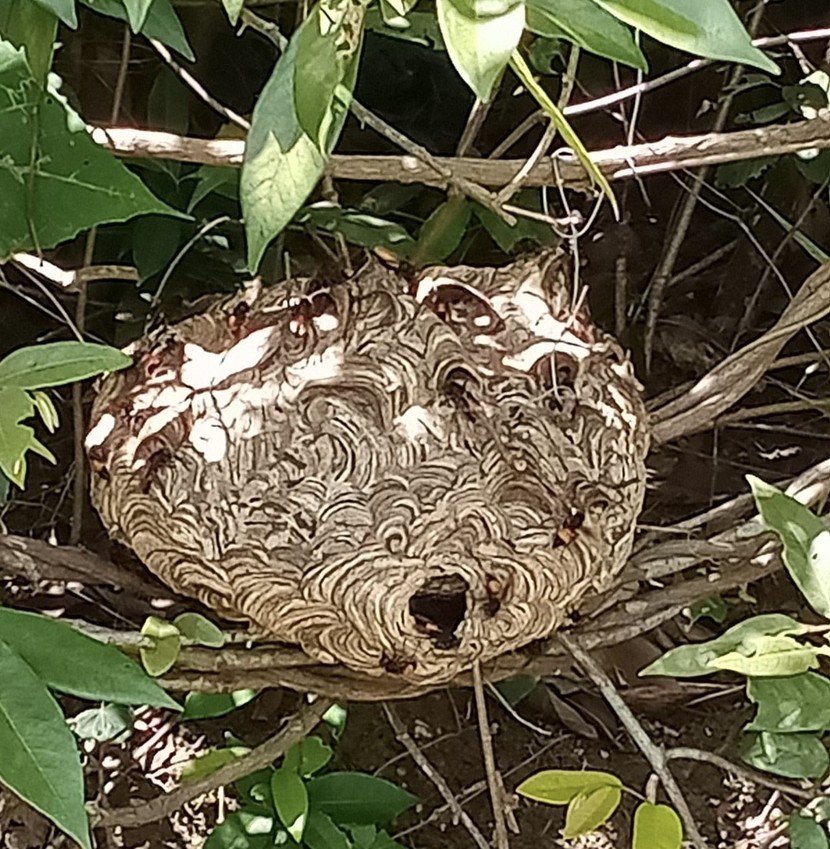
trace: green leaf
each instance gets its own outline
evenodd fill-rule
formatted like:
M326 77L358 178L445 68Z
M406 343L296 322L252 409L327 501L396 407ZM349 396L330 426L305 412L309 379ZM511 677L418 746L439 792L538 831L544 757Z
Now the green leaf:
M788 823L791 849L828 849L830 845L825 827L806 811L795 811L789 816Z
M345 833L334 823L330 817L318 810L312 810L309 814L305 831L303 837L303 844L311 849L351 849L351 845Z
M246 747L240 746L215 748L203 753L186 763L182 771L182 783L197 781L212 774L222 767L236 760L251 750Z
M309 811L309 799L305 783L296 772L284 768L275 770L271 777L271 787L275 808L281 821L293 839L300 844L302 840Z
M459 74L474 92L479 99L485 102L490 100L508 62L519 41L525 26L525 5L518 0L435 0L440 30L451 60Z
M751 650L749 654L744 651L732 651L712 660L708 665L716 669L727 670L754 677L763 676L771 677L792 676L819 667L817 654L826 653L827 649L821 649L800 643L791 637L783 635L773 636L763 635L756 638L741 648Z
M194 612L186 612L178 616L173 620L173 624L183 636L196 643L207 647L220 648L225 645L225 635L219 627L202 615Z
M726 619L728 610L727 604L720 595L714 595L695 602L684 612L690 618L690 624L694 624L704 618L709 618L717 624L722 625Z
M813 734L778 734L767 732L756 734L745 734L742 755L744 761L757 769L788 778L821 778L827 771L830 759L826 748L820 739Z
M128 21L133 32L140 33L146 21L150 8L153 4L154 0L123 0L124 6L126 10Z
M151 676L160 676L170 669L176 661L180 652L182 643L180 631L172 624L151 615L144 623L141 630L142 635L152 638L152 645L140 648L140 655L143 666Z
M344 731L348 716L347 708L340 704L335 703L325 713L321 719L332 728L335 739Z
M321 9L319 4L312 13L310 22L299 33L294 73L294 98L299 125L310 138L314 140L320 150L325 151L326 126L331 116L335 92L343 77L345 69L333 32L325 36L321 31Z
M5 41L25 50L27 62L40 87L45 87L49 72L51 68L58 25L58 19L52 9L47 9L45 4L39 4L30 0L0 0L0 33ZM68 7L63 10L71 13L74 22L68 25L75 27L76 23L75 19L74 0L68 0L67 4L62 0L58 5Z
M601 825L609 819L619 805L621 798L621 789L617 786L603 786L580 793L572 799L568 806L563 836L567 839L573 838L593 832Z
M175 50L187 59L193 61L195 57L189 44L180 20L169 0L153 0L149 7L141 32L144 36L158 40ZM128 22L128 16L123 2L119 0L80 0L84 4L101 14Z
M523 217L519 217L514 225L507 223L492 210L477 203L472 203L473 210L482 225L503 252L510 254L522 243L545 245L551 246L556 244L559 240L552 228L545 222ZM526 208L532 208L534 204L530 196L519 198L519 203Z
M63 23L73 29L77 29L77 16L75 6L75 0L34 0L35 3L45 11L56 17Z
M84 801L84 779L77 745L58 704L32 669L8 644L0 640L0 753L0 781L45 816L86 849L92 849Z
M54 456L36 439L32 428L22 424L23 420L32 416L34 412L34 402L24 390L14 387L0 387L0 472L19 487L23 489L26 473L26 451L33 451L51 462L55 462Z
M284 757L283 768L296 773L302 777L308 778L328 764L333 755L332 749L317 736L310 736L291 747Z
M37 614L0 607L0 638L10 645L48 686L61 692L82 698L128 705L148 705L178 710L178 704L133 661L117 649L86 636L64 623Z
M701 643L682 646L672 649L641 671L640 676L660 675L676 677L694 677L713 673L715 668L710 664L719 657L738 650L743 646L752 644L752 639L761 636L775 636L785 634L796 635L807 632L807 628L792 618L782 614L764 614L745 620L729 629L720 637Z
M29 392L30 397L39 416L50 433L54 432L59 424L59 419L57 411L51 399L48 394L39 390L34 390Z
M800 502L756 477L748 474L747 478L763 521L780 539L783 547L782 557L791 577L813 609L826 618L830 618L830 533L822 521Z
M524 675L516 675L512 677L496 684L496 688L502 696L510 705L514 707L534 691L538 684L540 679L538 676Z
M104 373L126 368L132 363L131 357L110 346L84 342L68 341L42 344L17 349L0 361L0 387L16 387L22 389L37 389L62 385L82 380Z
M758 157L760 158L725 163L716 167L715 175L715 183L718 188L736 188L745 186L748 182L764 174L770 166L777 161L779 157Z
M244 0L222 0L222 4L225 10L229 20L232 25L236 25L244 5Z
M275 846L272 834L274 824L272 818L243 810L233 812L219 825L214 828L204 845L204 849L264 849Z
M304 131L298 117L294 88L294 80L299 48L307 29L318 25L317 16L311 15L296 31L257 100L252 119L252 126L247 138L244 161L240 178L240 195L248 244L248 267L253 270L257 268L267 246L285 227L305 202L323 173L328 157L342 130L356 75L360 48L360 38L351 45L352 51L343 65L343 74L332 101L326 120L327 128L325 144L321 148L317 140Z
M255 698L259 691L252 689L242 689L228 693L206 693L192 692L187 694L180 719L187 720L214 718L225 715L243 706Z
M134 714L130 707L124 705L104 704L80 712L69 721L70 726L76 736L83 740L93 740L97 742L119 741L127 738L133 730Z
M417 243L412 251L411 260L415 266L419 266L444 260L460 245L472 212L472 206L463 195L454 195L439 206L426 220L420 230Z
M807 672L802 674L786 678L752 678L747 683L747 694L750 701L757 705L757 714L746 729L754 731L789 732L821 731L830 730L830 680L815 673Z
M689 2L685 0L594 0L597 4L625 23L638 29L664 43L695 55L747 64L774 74L780 73L780 69L760 50L752 45L750 37L728 0L707 0L703 2Z
M675 810L669 806L642 802L635 811L633 827L632 849L681 849L682 845L683 832L681 820Z
M91 139L82 120L52 90L44 94L28 67L24 54L6 42L0 42L0 111L5 117L0 124L0 202L0 262L20 250L39 250L54 246L96 225L124 220L151 212L179 214L153 196L140 180L119 161Z
M592 0L527 0L527 27L530 31L551 38L564 38L595 54L644 70L648 69L647 62L630 29Z
M10 489L10 479L0 470L0 506L7 501Z
M409 255L415 243L405 229L400 225L367 213L343 208L324 200L307 207L298 219L298 223L311 225L326 231L341 233L347 241L370 249L385 247L401 255Z
M585 770L545 770L537 773L527 779L516 788L516 792L525 797L548 804L568 804L580 794L587 794L598 789L608 787L622 788L622 782L617 776L605 772Z
M420 799L405 790L383 779L357 772L333 772L310 780L307 785L310 805L331 817L336 824L347 825L353 824L364 825L387 823L404 811L414 806Z

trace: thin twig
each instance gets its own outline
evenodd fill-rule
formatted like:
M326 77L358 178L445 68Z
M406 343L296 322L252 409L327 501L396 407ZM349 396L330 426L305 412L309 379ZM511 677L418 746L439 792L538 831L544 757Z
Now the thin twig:
M502 781L496 765L491 733L490 729L480 664L477 660L473 666L472 671L476 708L486 774L494 817L495 841L497 849L509 849L509 841L505 809L504 789Z
M484 102L476 98L471 109L463 132L455 151L456 157L463 157L467 155L481 128L489 112L492 101Z
M93 827L105 827L120 826L130 828L164 819L193 799L237 780L269 765L284 754L292 746L304 739L319 722L334 701L319 697L314 703L306 705L290 719L285 728L243 756L223 766L204 778L182 785L168 794L144 801L135 806L121 807L99 812L92 819Z
M686 747L675 747L665 751L664 756L666 761L675 760L691 760L706 763L758 785L775 790L787 795L806 800L813 800L819 792L818 790L804 790L787 783L770 778L756 771L734 763L723 757L714 753L699 749Z
M566 634L560 633L556 637L571 654L598 689L618 717L661 781L666 792L682 821L688 838L696 849L704 849L707 845L699 830L683 794L667 766L666 757L663 748L654 743L639 721L622 698L610 678L578 641Z
M383 708L387 718L398 740L426 776L436 787L452 813L465 827L476 844L481 849L490 849L489 844L475 823L463 808L443 777L432 765L411 737L404 724L391 705L384 703Z

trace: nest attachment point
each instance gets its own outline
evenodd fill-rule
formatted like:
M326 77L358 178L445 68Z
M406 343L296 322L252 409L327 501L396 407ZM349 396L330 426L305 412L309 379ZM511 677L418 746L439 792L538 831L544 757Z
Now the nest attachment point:
M298 279L265 290L253 286L203 313L136 342L133 367L106 378L98 391L87 441L94 502L112 536L127 544L169 586L279 642L296 645L323 664L340 664L372 676L399 676L417 685L438 685L472 666L547 636L564 624L586 593L608 589L628 557L645 487L647 419L630 363L614 340L591 325L574 303L567 261L559 252L547 252L498 268L431 268L410 279L372 260L345 284Z

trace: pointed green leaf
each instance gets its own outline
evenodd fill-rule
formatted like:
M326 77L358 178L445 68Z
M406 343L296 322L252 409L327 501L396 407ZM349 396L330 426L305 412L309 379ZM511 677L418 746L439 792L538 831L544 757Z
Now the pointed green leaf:
M694 677L713 673L715 668L711 663L718 658L752 644L752 640L759 636L796 635L804 633L809 629L797 621L783 614L764 614L745 620L729 629L719 637L702 643L680 646L669 651L640 672L640 676L661 675L676 677Z
M126 10L128 21L133 32L140 33L146 21L147 17L154 0L123 0L124 6Z
M194 642L207 647L220 648L225 645L225 636L221 629L205 617L195 612L185 612L174 619L173 624L183 636Z
M136 706L150 705L178 711L179 705L132 660L117 649L93 639L77 631L65 623L37 614L0 607L0 638L13 648L48 686L61 692L83 698Z
M479 99L486 102L490 100L513 52L517 46L525 25L525 8L521 0L437 0L436 6L441 33L451 60L457 71Z
M357 772L333 772L310 780L307 784L309 800L312 807L330 816L336 823L344 825L378 824L388 822L418 802L418 798L405 790L383 779Z
M690 2L686 0L594 0L597 4L624 22L666 44L699 56L748 64L774 74L780 73L779 67L760 50L752 45L751 38L728 0L707 0L703 2Z
M533 775L518 786L516 792L525 797L548 804L568 804L579 794L586 794L603 787L622 787L622 781L616 776L607 772L584 770L544 770Z
M3 39L14 46L25 50L27 62L37 82L41 87L45 87L49 72L51 68L58 26L58 19L53 11L31 0L0 0L0 33ZM74 16L74 0L69 0L67 9Z
M178 658L182 644L180 632L173 624L150 615L144 623L141 630L142 635L152 638L152 645L139 648L142 663L147 672L154 677L162 675L172 667Z
M744 761L757 769L788 778L822 778L830 765L830 757L824 743L814 734L805 733L793 734L778 734L767 732L745 734L742 755Z
M180 719L187 720L214 718L225 715L250 702L258 695L258 691L246 688L228 693L205 693L191 692L185 697L184 710Z
M311 849L352 849L352 845L343 831L325 814L320 811L312 810L309 814L308 821L303 838L303 844Z
M82 380L107 372L119 370L131 366L132 358L116 349L106 345L72 341L40 344L16 349L0 361L0 387L17 387L21 389L38 389L62 385Z
M37 440L31 427L21 424L23 420L32 416L34 412L34 402L24 390L14 387L0 387L0 472L19 487L24 488L26 473L26 452L33 451L51 462L55 462L54 456Z
M34 0L34 2L44 10L55 16L62 22L69 27L73 29L77 29L77 16L75 6L75 0Z
M603 786L580 793L572 799L568 806L563 836L568 839L591 833L610 818L618 806L621 799L621 789L617 786Z
M83 740L92 740L97 742L122 741L128 738L133 729L134 714L131 708L125 705L109 704L103 704L96 707L82 711L69 720L70 727L76 736Z
M244 5L244 0L222 0L222 4L225 10L229 20L232 25L236 25Z
M830 680L811 671L795 676L783 678L752 678L747 683L747 694L750 701L757 705L757 714L746 729L757 731L784 732L825 731L830 729Z
M0 750L0 781L35 808L86 849L92 849L84 803L84 779L77 745L58 704L28 664L4 641L0 640Z
M285 756L283 766L287 770L295 772L306 779L326 766L333 756L333 750L317 736L310 736L291 747Z
M681 820L673 808L666 805L660 805L643 801L635 811L633 828L632 849L681 849L682 845L683 832Z
M830 618L830 533L822 521L800 502L750 474L747 478L764 524L780 538L783 548L782 556L789 574L813 609L826 618Z
M727 670L754 677L762 676L771 677L791 676L817 668L819 664L817 655L827 651L822 649L800 643L791 637L786 635L770 636L763 635L754 639L750 644L742 646L742 650L729 652L711 661L709 665L715 669Z
M275 808L281 821L293 839L299 844L302 840L309 811L309 801L305 783L296 772L282 768L274 771L271 780L271 787Z
M531 31L550 38L563 38L593 53L647 71L647 62L630 29L592 0L527 0L527 28Z

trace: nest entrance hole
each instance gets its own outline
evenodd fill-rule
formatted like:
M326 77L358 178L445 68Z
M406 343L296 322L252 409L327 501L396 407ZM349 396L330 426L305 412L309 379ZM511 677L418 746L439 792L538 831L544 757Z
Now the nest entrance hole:
M456 632L467 612L467 595L470 585L458 575L444 575L427 579L409 601L409 611L419 630L428 635L433 641L436 648L448 650L457 646L459 642Z

